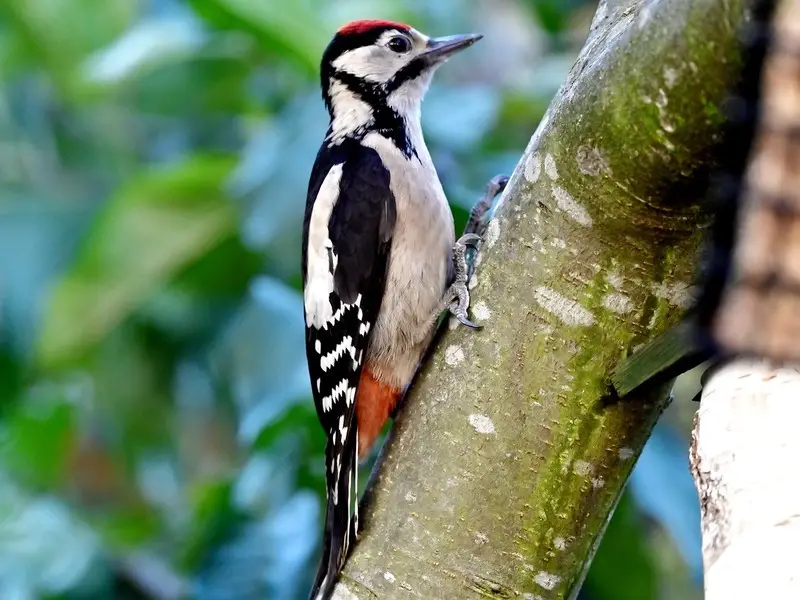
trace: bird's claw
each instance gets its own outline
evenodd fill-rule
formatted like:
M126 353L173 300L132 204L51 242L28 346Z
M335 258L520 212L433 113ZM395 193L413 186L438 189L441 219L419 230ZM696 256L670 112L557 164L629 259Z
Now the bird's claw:
M462 324L477 331L483 327L469 319L468 314L470 299L468 284L472 274L472 265L467 256L468 249L477 252L482 237L481 233L486 229L485 217L491 207L496 196L504 190L509 180L509 176L497 175L488 184L484 195L472 209L464 234L455 243L453 249L453 259L455 271L454 281L447 291L443 299L443 306Z
M455 270L455 277L445 296L444 302L446 307L452 315L456 317L459 322L473 329L480 329L481 326L468 319L468 311L470 303L470 296L468 286L470 275L466 253L468 247L476 248L481 239L477 234L469 233L461 237L455 244L453 250L453 258Z
M464 315L460 314L455 314L458 321L464 325L475 330L479 330L482 329L482 325L477 324L472 321Z
M476 249L478 245L482 240L481 236L475 233L464 233L455 243L457 247L468 247Z
M445 297L445 302L447 310L462 324L473 329L480 329L483 327L475 323L468 318L468 310L470 302L470 295L466 281L460 280L456 280L450 287Z

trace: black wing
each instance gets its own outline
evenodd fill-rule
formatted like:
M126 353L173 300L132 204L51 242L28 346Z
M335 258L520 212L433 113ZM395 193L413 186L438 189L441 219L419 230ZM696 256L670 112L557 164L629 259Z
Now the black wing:
M309 256L309 239L315 235L318 243L321 222L314 210L331 203L331 183L338 183L338 193L327 220L326 273L332 275L332 288L325 307L328 318L321 322L319 316L306 312L306 350L313 395L318 416L327 437L326 458L327 506L322 560L310 597L327 598L346 559L351 540L357 529L357 470L358 464L357 423L354 418L356 394L367 346L380 307L396 213L394 200L389 187L389 174L375 151L354 142L346 142L344 146L322 149L317 158L309 188L303 236L303 280L305 293L312 287L307 269L311 261L320 266L319 256Z

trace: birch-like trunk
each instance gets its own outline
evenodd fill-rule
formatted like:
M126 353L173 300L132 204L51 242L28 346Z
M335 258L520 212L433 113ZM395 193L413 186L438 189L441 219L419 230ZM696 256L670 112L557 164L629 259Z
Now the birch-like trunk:
M738 35L748 4L746 0L609 1L601 3L585 47L523 155L486 235L473 292L473 317L485 326L479 333L461 327L447 332L414 387L385 448L362 515L366 528L345 569L335 597L353 599L563 598L576 596L593 553L637 457L667 400L667 388L616 401L610 397L606 376L623 357L679 321L691 301L693 269L702 234L699 181L723 121L717 107L738 72Z
M800 460L800 436L797 431L800 420L800 369L787 367L778 368L765 363L738 361L723 368L712 376L704 390L700 408L695 418L691 456L691 464L701 503L706 600L729 600L733 598L800 598L800 478L797 471Z

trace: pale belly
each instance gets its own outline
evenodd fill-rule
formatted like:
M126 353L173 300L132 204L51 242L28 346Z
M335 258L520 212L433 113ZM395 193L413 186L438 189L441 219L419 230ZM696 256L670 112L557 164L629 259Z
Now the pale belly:
M428 227L415 231L398 231L398 237L393 240L391 256L380 314L373 331L367 355L367 362L378 377L398 388L404 388L413 377L419 360L426 349L434 332L435 323L440 313L438 309L447 284L448 266L452 260L452 248L453 242L452 227L430 227L430 221L426 221Z
M424 144L418 142L419 158L409 159L401 155L393 145L381 136L370 134L365 144L375 148L392 175L391 185L396 204L397 218L393 235L385 288L380 313L373 329L366 357L367 366L378 379L391 386L402 389L410 382L433 334L452 259L454 239L453 216Z

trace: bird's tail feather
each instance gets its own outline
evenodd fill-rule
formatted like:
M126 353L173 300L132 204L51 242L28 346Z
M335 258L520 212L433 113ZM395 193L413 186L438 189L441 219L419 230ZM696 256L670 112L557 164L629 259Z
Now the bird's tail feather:
M341 446L329 440L326 450L326 477L327 499L322 556L308 600L330 600L338 576L345 563L352 543L355 539L358 531L358 435L356 426L354 422Z

